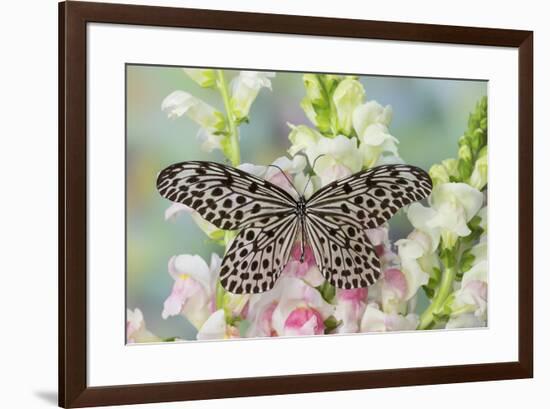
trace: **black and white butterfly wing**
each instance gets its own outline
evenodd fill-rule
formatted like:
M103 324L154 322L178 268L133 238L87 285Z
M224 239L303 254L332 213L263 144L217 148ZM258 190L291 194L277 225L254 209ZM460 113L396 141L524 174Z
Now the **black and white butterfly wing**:
M367 238L365 230L380 226L388 220L402 207L429 196L433 185L428 174L420 168L407 165L385 165L359 172L346 178L334 182L317 191L307 202L306 229L311 246L312 245L318 266L326 279L338 288L357 288L372 284L377 280L380 274L380 263L373 247Z
M265 217L280 216L296 208L296 202L289 193L265 180L233 167L212 162L194 161L189 161L172 165L161 171L157 179L157 189L162 196L174 202L185 204L199 213L203 218L219 228L225 230L237 230L253 223L260 224Z
M254 223L241 230L234 240L224 258L220 273L221 282L223 287L234 294L249 293L260 293L272 289L289 259L292 247L298 232L298 221L294 209L281 217L270 217L263 226L258 226Z
M374 284L380 274L380 263L374 248L367 237L364 226L336 214L326 214L321 211L309 210L305 222L307 237L313 251L319 269L326 280L336 287L347 289L365 287Z
M172 165L162 170L157 179L157 188L160 194L171 201L184 204L194 209L206 220L222 230L241 230L224 256L221 267L221 280L223 287L233 293L257 293L271 289L288 260L299 223L296 213L296 202L290 194L267 181L233 167L211 162L191 161Z

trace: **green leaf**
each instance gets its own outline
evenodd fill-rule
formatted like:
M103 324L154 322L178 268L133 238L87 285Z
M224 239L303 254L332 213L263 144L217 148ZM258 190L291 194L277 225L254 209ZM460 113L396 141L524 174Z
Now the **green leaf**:
M336 288L329 283L330 282L326 281L321 285L315 288L317 288L317 289L321 294L324 300L330 303L332 302L335 297L336 292Z
M456 263L456 257L455 253L456 245L455 248L449 249L442 249L440 252L440 258L442 263L445 268L449 269L454 267Z
M456 277L457 281L461 281L464 273L468 271L473 267L475 260L475 256L471 253L470 249L463 253L461 258L460 261L458 272Z
M334 316L329 316L324 322L325 330L325 334L329 333L338 327L342 322L341 320L337 320Z
M175 342L177 339L177 337L170 337L162 339L162 342Z
M427 284L422 287L428 298L432 299L433 298L441 280L441 269L437 267L434 267L430 273L429 279Z

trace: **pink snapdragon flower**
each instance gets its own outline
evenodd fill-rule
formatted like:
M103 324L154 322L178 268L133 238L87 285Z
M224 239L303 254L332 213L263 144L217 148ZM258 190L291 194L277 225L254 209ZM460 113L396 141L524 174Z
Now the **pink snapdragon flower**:
M247 318L251 324L247 332L247 337L270 337L278 335L273 325L273 313L278 306L282 291L282 285L279 283L285 278L281 278L275 285L273 289L265 293L252 295L250 300Z
M300 279L283 275L277 282L273 289L265 293L252 296L249 309L249 319L251 323L247 333L247 337L259 337L309 335L323 334L325 328L324 321L334 313L334 307L323 299L319 291Z
M401 270L395 268L391 268L383 271L383 277L380 284L381 286L381 303L383 311L388 312L403 312L406 308L408 286L406 278L404 274Z
M336 289L336 300L337 304L334 316L338 320L342 322L340 326L336 329L338 333L354 333L358 332L361 319L365 311L368 294L368 288L359 288L355 289Z
M277 305L272 314L272 326L276 333L280 336L311 335L322 334L324 331L324 321L334 313L334 306L325 301L318 290L308 285L303 281L299 279L289 277L285 277L280 280L280 284L282 288L282 295Z
M316 335L323 334L325 328L324 321L320 313L315 309L307 307L298 307L289 314L284 323L284 327L285 335Z
M389 228L388 224L385 224L376 228L366 230L366 233L369 240L374 247L377 254L382 264L382 267L385 268L398 262L398 256L393 252L389 237Z
M214 253L211 257L210 267L200 256L194 255L181 255L172 257L169 261L168 266L168 270L174 281L171 293L165 301L162 315L163 319L180 314L184 316L198 329L202 326L215 309L215 289L221 263L220 257Z

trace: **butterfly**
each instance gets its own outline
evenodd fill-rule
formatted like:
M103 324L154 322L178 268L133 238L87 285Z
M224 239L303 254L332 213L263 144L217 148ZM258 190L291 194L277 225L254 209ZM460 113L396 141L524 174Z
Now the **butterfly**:
M430 177L422 168L406 165L384 165L361 171L326 185L307 198L297 193L297 199L285 190L263 179L233 167L213 162L201 161L189 161L171 165L160 172L156 185L161 196L171 201L189 206L210 223L223 230L240 230L227 250L221 265L220 278L222 286L232 294L259 293L271 290L288 262L294 242L300 239L303 262L306 244L311 246L317 266L326 280L335 287L346 289L365 287L374 284L380 276L380 262L374 247L367 237L366 230L378 227L387 221L402 207L429 196L433 187Z

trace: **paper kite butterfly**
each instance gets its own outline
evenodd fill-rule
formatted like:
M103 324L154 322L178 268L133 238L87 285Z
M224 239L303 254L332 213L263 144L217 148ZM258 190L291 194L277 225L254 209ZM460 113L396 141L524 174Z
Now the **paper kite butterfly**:
M157 189L164 198L189 206L209 222L222 230L240 230L224 256L220 273L221 285L231 293L260 293L272 289L288 261L295 241L301 239L302 261L306 243L311 246L318 267L324 278L337 288L350 289L373 285L380 275L380 262L373 246L367 237L366 230L379 226L390 219L401 207L429 196L433 185L429 175L420 168L407 165L386 165L364 170L324 186L308 199L298 192L296 200L290 193L267 181L236 168L212 162L190 161L171 165L160 172L157 181Z

